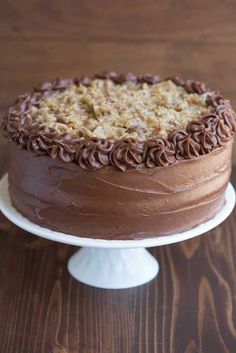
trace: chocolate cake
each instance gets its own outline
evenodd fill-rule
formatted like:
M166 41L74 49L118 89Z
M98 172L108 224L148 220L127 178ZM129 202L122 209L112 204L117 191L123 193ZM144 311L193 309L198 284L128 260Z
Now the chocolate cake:
M48 228L77 236L108 239L136 239L171 234L189 229L213 217L225 203L224 194L230 177L232 145L236 125L235 114L232 110L229 101L223 98L218 92L207 89L203 83L173 77L162 80L156 75L137 76L131 73L124 75L111 72L105 74L70 80L56 80L35 88L32 93L19 96L14 106L10 108L2 123L2 131L9 139L9 188L12 204L23 215L35 223Z

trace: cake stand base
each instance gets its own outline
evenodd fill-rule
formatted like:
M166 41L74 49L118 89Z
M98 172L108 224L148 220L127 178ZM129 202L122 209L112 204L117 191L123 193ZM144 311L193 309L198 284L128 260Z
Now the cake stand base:
M154 278L157 274L159 269L158 261L145 249L141 248L135 249L109 249L84 247L73 255L69 260L68 265L68 269L71 275L76 279L88 285L101 288L112 289L117 289L128 288L138 286L148 282Z
M231 184L228 185L225 195L226 202L224 206L215 217L187 231L166 236L161 236L135 240L108 240L80 237L51 230L33 223L24 217L12 206L8 189L8 178L7 175L0 181L0 210L8 219L21 228L31 233L47 239L72 245L83 247L69 259L68 270L73 277L81 282L98 288L117 289L128 288L144 284L148 282L155 277L158 272L159 268L157 261L145 248L156 246L160 246L186 240L207 232L223 222L233 210L235 203L235 193Z

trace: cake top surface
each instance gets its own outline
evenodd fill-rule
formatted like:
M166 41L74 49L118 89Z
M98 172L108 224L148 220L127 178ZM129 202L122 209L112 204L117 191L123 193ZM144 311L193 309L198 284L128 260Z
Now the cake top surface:
M144 141L151 138L165 137L172 131L177 128L185 129L187 125L190 121L198 119L204 114L210 112L210 108L207 104L207 93L188 93L185 88L176 85L173 81L169 80L153 84L126 82L119 85L108 79L94 79L89 86L81 85L72 85L62 92L57 92L48 97L43 98L37 106L32 106L28 113L34 120L39 122L45 126L55 129L60 134L67 133L79 139L96 138L114 140L128 138Z
M124 171L130 168L144 168L165 167L182 160L194 159L211 152L227 143L232 139L236 129L236 118L228 100L223 98L217 91L211 91L201 82L190 80L184 81L175 76L161 81L158 75L147 75L139 76L129 73L124 75L113 72L109 72L104 74L91 77L82 77L78 79L58 80L48 82L34 89L32 93L22 95L18 97L14 105L10 107L1 124L1 130L10 140L36 156L46 155L66 163L74 163L83 169L93 171L107 166Z

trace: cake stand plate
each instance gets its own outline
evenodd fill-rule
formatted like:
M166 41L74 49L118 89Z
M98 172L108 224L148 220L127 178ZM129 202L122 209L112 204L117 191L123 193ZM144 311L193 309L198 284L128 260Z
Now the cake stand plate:
M148 282L156 276L159 270L159 266L157 261L145 248L164 245L186 240L205 233L214 228L224 221L231 213L235 204L235 192L233 186L229 183L225 194L226 202L224 206L215 217L187 231L166 236L161 236L138 240L108 240L79 237L51 230L40 226L33 223L21 215L11 204L8 188L8 177L6 174L0 182L0 209L5 216L13 223L19 227L31 233L50 240L77 246L83 246L69 260L68 265L68 269L71 275L81 282L95 287L109 289L120 289L134 287Z

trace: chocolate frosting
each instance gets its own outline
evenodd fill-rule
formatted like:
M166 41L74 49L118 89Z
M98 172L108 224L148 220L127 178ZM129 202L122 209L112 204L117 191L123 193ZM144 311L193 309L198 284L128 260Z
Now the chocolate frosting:
M67 134L59 134L51 128L46 127L31 119L27 114L32 106L37 106L42 98L50 95L55 92L63 91L73 84L89 85L94 78L110 79L118 85L128 81L137 83L144 82L151 85L160 82L160 77L156 75L137 76L132 73L121 75L114 72L109 72L92 77L84 77L66 80L57 79L35 88L34 92L30 94L25 94L18 97L14 106L10 108L2 123L1 128L3 132L9 139L27 150L35 156L48 155L53 159L58 159L66 163L74 163L86 170L96 170L110 165L122 171L132 168L153 168L157 166L167 166L184 159L192 159L210 152L222 146L232 138L236 128L236 118L229 102L216 92L210 92L203 83L190 80L184 81L176 77L169 78L176 84L185 88L187 92L200 94L209 92L207 103L212 107L211 113L200 117L199 120L190 122L185 130L175 130L166 138L151 139L143 142L126 139L114 141L95 138L80 140Z
M173 164L176 161L174 144L169 141L168 140L163 138L164 139L149 140L145 145L145 149L144 153L145 159L145 165L150 168L157 166L165 166Z
M173 146L169 142L153 141L147 146L149 159L143 162L150 168L129 168L125 173L121 173L109 166L105 166L107 159L103 160L103 152L106 157L106 151L110 149L110 145L104 144L97 151L98 144L85 144L83 151L79 155L84 155L80 163L88 163L96 167L101 165L105 167L92 172L86 171L86 165L79 169L75 163L64 163L58 159L54 160L46 155L35 158L25 150L20 148L14 144L10 144L9 189L13 205L25 216L34 222L48 228L69 234L80 236L108 239L135 239L159 235L171 234L188 229L212 217L224 205L224 194L230 175L232 145L231 141L209 153L192 159L180 159L178 163L174 163ZM139 146L126 141L112 156L112 162L121 169L127 161L132 166L139 163ZM181 137L179 141L183 155L189 150L193 153L197 153L193 147L192 152L188 139L182 135L176 135ZM155 166L157 161L162 163L163 167Z

